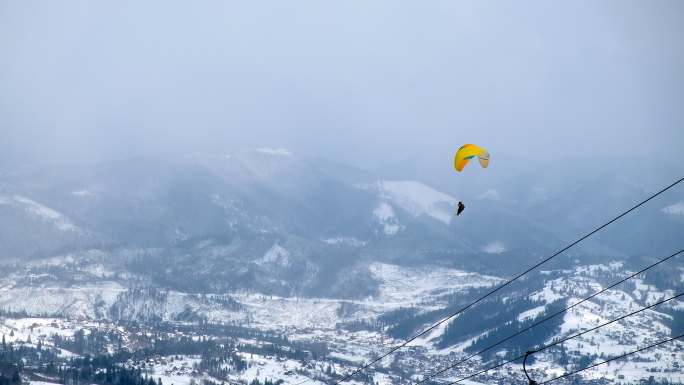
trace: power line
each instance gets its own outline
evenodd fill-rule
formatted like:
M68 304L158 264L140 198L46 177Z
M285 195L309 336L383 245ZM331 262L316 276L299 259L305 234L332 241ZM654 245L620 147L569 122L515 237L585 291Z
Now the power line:
M556 312L541 320L507 337L496 342L477 352L470 355L463 359L427 376L420 381L416 382L415 385L421 384L435 377L468 361L472 358L490 350L515 337L522 334L543 323L562 314L575 307L635 277L650 269L675 257L684 252L684 250L680 250L675 253L656 262L624 278L589 296L561 310Z
M533 353L536 353L558 345L567 341L596 330L629 317L647 310L666 302L673 300L680 297L684 296L684 292L681 293L666 299L661 300L653 304L646 306L635 311L599 325L590 329L585 330L568 337L558 340L534 350ZM523 354L514 358L479 371L466 377L461 378L453 382L448 383L447 385L453 385L500 367L524 358L526 354Z
M664 188L605 223L560 250L552 255L539 262L513 278L500 285L483 296L427 328L421 332L411 337L382 355L363 365L341 379L335 382L336 385L348 380L357 374L407 345L411 342L431 331L445 322L460 314L524 276L538 267L544 264L608 226L628 214L675 186L684 180L684 178L680 178L673 183Z
M566 373L560 376L540 383L540 385L546 384L578 373L613 361L629 356L654 347L660 345L680 339L684 336L684 334L677 335L678 336L652 344L634 351L629 352L595 364L586 367L581 369Z

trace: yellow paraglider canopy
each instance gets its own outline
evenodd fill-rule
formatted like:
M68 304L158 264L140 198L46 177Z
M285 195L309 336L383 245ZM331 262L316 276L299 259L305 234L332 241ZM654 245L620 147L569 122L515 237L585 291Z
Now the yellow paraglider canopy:
M468 162L472 158L477 156L480 164L484 168L488 167L489 161L490 156L486 149L473 144L465 144L456 152L454 160L454 167L456 171L461 172Z

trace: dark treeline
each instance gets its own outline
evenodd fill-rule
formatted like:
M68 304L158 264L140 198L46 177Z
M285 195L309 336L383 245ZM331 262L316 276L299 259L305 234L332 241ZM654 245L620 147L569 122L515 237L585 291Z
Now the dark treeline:
M671 329L671 335L676 336L684 333L684 310L678 310L672 309L667 312L673 317L669 322L669 326Z
M286 357L299 360L306 359L324 359L328 353L327 343L319 342L290 341L286 335L234 325L211 324L204 322L198 324L188 324L159 322L143 326L132 322L122 324L136 337L138 346L133 353L123 348L123 341L120 335L111 329L103 330L98 329L78 330L72 338L55 335L51 338L57 347L83 355L103 355L108 353L108 345L118 348L112 359L121 362L131 359L137 360L154 355L200 355L208 351L218 351L217 345L227 347L236 346L232 341L242 339L258 341L256 345L240 345L246 352Z
M83 356L78 358L66 359L57 355L55 348L42 348L40 341L37 348L23 345L15 347L9 343L0 344L0 385L18 385L22 377L41 376L65 384L136 385L161 385L159 381L147 376L144 371L146 361L153 357L175 356L180 355L202 357L197 368L218 379L228 382L228 374L245 371L248 367L248 362L237 353L292 359L305 363L312 359L321 359L328 355L327 345L322 343L291 343L284 337L266 333L269 338L284 343L280 345L263 341L255 344L235 343L236 339L208 337L166 333L140 333L139 337L146 339L142 347L133 351L121 348L122 338L112 330L81 330L76 331L72 337L52 336L55 346ZM260 337L260 333L232 328L228 329L233 331L240 330L239 334ZM107 354L107 346L119 346L115 354ZM209 329L213 326L203 325Z
M63 384L91 384L114 385L162 385L160 381L154 382L151 378L147 378L141 374L139 370L129 369L122 366L112 356L102 356L95 358L83 358L67 360L62 359L51 349L43 348L40 344L36 347L22 345L15 347L11 344L5 342L5 338L0 346L0 385L16 385L22 383L22 376L30 378L36 374L53 379Z
M113 330L98 330L100 329L89 330L87 334L84 329L79 329L74 333L73 337L69 338L56 334L52 336L52 340L55 346L81 355L95 355L107 353L107 347L113 345L119 349L122 347L123 340L120 335Z
M527 299L526 293L533 292L543 287L543 281L523 280L512 283L507 291L511 293L505 303L494 300L483 301L475 307L464 312L449 322L447 331L439 343L440 348L452 345L467 337L498 326L515 319L518 313L533 307L534 302ZM403 308L384 314L377 319L387 326L387 334L393 338L406 339L420 331L426 327L458 312L466 306L491 291L492 287L483 287L481 288L472 288L462 292L448 294L442 298L449 304L441 309L420 313L414 308Z
M480 350L488 345L493 344L529 326L543 317L562 309L563 301L558 301L546 306L543 312L532 319L518 321L517 316L524 311L543 304L527 299L522 299L505 303L498 301L486 301L480 304L477 312L465 312L455 320L448 324L438 346L447 347L461 341L466 337L476 335L486 331L485 335L475 340L468 350L472 351ZM511 342L500 345L498 349L507 349L514 354L520 350L524 352L527 348L544 341L548 337L553 334L562 322L563 317L558 317L544 323L517 337Z
M414 308L401 308L383 315L378 318L383 323L390 325L387 329L387 334L393 338L402 339L406 339L415 334L428 324L432 324L454 313L465 306L468 303L485 294L487 289L485 288L473 288L462 292L445 295L443 298L449 304L445 307L437 310L420 313Z
M49 364L43 368L42 372L49 376L58 378L60 383L65 384L92 384L92 383L104 385L163 385L160 379L155 380L151 377L145 376L139 368L129 368L122 366L114 359L110 356L100 356L93 358L87 357L70 360L62 365Z
M248 367L248 363L238 355L236 351L230 351L226 350L217 352L207 352L203 353L199 366L199 369L206 371L211 376L215 378L227 381L228 379L228 374L232 372L240 372L246 370Z
M58 357L52 349L43 348L42 343L39 341L36 347L24 346L25 345L14 346L14 344L7 342L3 334L0 344L0 363L6 365L22 367L26 365L29 366L35 366L48 361L55 361Z
M557 301L548 305L540 314L533 318L522 321L509 321L511 314L507 311L502 311L502 315L489 318L484 322L489 326L492 325L497 325L483 336L475 340L471 345L466 348L466 351L473 352L481 350L500 341L517 332L562 309L564 305L564 301ZM555 317L510 340L498 345L497 348L483 354L484 359L489 359L498 350L505 349L508 357L512 358L520 355L545 341L556 333L563 321L563 317ZM561 363L568 360L561 356ZM447 329L447 333L451 329L451 325Z

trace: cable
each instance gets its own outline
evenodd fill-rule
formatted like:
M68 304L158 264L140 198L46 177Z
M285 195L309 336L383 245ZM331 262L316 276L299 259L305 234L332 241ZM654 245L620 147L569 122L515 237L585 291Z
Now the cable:
M556 312L541 320L483 349L463 359L427 376L420 381L416 382L415 385L421 384L437 376L466 362L472 358L490 350L495 347L500 345L505 342L559 315L564 313L573 308L621 284L650 269L675 257L684 252L684 249L683 249L650 265L623 279L614 283L607 287L561 310Z
M547 349L583 335L621 320L657 306L661 304L683 296L684 296L684 292L683 292L674 296L657 302L630 313L617 318L592 328L583 331L576 334L553 342L540 348L533 350L534 354ZM519 356L499 364L487 368L468 376L447 384L448 385L453 385L486 372L503 366L507 364L524 358L525 354Z
M619 359L629 356L654 347L660 345L682 338L684 334L677 335L678 336L652 344L634 351L629 352L595 364L586 367L581 369L566 373L560 376L540 383L540 385L546 384L578 373Z
M411 337L399 345L391 349L386 353L372 360L334 383L336 385L348 380L355 375L407 345L411 342L429 332L454 317L462 313L483 300L501 290L538 267L542 265L586 239L653 199L675 186L684 180L684 178L680 178L671 184L655 193L639 203L627 210L568 245L552 255L539 262L513 278L500 285L486 294L450 315L446 317L419 333Z

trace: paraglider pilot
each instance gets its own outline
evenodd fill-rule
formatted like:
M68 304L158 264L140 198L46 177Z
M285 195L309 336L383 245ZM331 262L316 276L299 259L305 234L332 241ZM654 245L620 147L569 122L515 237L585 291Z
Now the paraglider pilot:
M456 214L457 216L461 214L463 211L465 207L466 206L462 203L464 202L459 201L458 204L457 212Z

